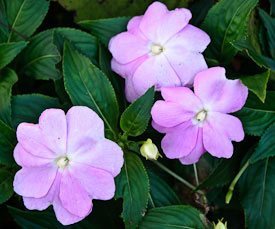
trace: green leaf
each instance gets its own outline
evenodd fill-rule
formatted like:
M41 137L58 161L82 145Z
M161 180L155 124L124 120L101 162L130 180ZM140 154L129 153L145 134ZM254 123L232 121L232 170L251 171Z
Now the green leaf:
M17 82L18 79L16 74L13 70L6 68L0 72L0 119L7 124L11 126L12 125L11 116L11 101L12 89L13 85Z
M93 109L102 118L105 123L106 127L110 130L115 138L116 134L117 126L118 121L119 111L118 105L114 91L114 90L110 82L103 72L99 70L96 66L94 66L88 58L82 55L74 49L67 43L65 43L64 50L63 68L64 80L65 88L70 97L73 104L87 106Z
M124 165L120 174L116 179L116 193L115 198L123 198L123 209L122 216L125 223L127 227L131 228L135 228L139 222L140 222L146 211L149 195L149 181L147 173L140 159L135 153L127 152L124 159L125 161Z
M176 205L172 206L162 207L150 209L139 226L140 229L158 229L163 228L168 229L177 228L200 229L206 228L203 222L204 216L199 211L192 207L183 205Z
M245 76L240 78L243 84L247 86L250 91L251 91L264 103L266 95L267 82L268 82L270 75L270 70L266 70L268 71L262 73L251 76Z
M0 45L0 69L1 69L11 62L21 51L27 44L27 42L21 41L20 42L2 43Z
M43 0L2 0L5 4L5 13L7 20L7 25L9 29L7 36L7 42L15 41L24 40L33 34L37 28L42 22L46 15L48 11L49 5L49 1Z
M24 95L20 95L14 96L12 98L12 110L13 124L15 128L22 122L37 123L38 119L41 114L45 109L54 108L60 108L61 106L59 103L58 99L40 94L28 94Z
M113 36L126 30L127 24L130 18L128 17L120 17L118 18L112 18L93 20L87 20L78 22L79 25L83 28L87 30L93 35L97 37L101 42L107 46L108 46L109 41Z
M15 221L21 228L26 229L34 228L37 229L47 229L45 228L57 229L64 228L55 218L54 214L48 211L38 212L40 211L25 211L9 206L8 205L9 213L11 214Z
M3 168L0 168L0 204L2 204L8 200L13 194L13 174L7 170Z
M19 63L20 72L23 72L30 77L37 79L47 80L50 79L56 79L61 76L56 68L56 64L60 61L60 55L56 47L53 42L53 30L49 30L38 34L30 39L30 42L26 49L22 52L18 58L20 60Z
M139 15L143 14L146 9L154 0L121 0L114 2L110 0L105 0L101 1L97 0L56 0L67 10L72 11L76 11L76 16L75 20L77 21L81 20L90 19L104 18L120 16L132 16ZM159 1L164 3L171 9L183 7L186 7L188 2L191 0L168 0L170 1L163 0Z
M271 6L270 9L270 13L272 17L275 17L275 4L274 0L269 0Z
M245 36L246 34L247 23L251 12L254 9L258 2L258 0L221 0L212 7L209 11L202 25L202 29L206 31L211 37L211 42L206 51L206 56L213 59L217 59L223 62L229 62L237 52L236 48L232 46L231 42L238 40Z
M250 162L253 163L266 158L275 156L275 126L274 124L269 127L262 136L259 142L258 146L255 151L252 155L250 159Z
M54 42L61 54L64 45L64 41L67 41L75 47L75 49L95 62L96 58L97 58L98 48L98 43L97 38L83 31L71 28L57 28L55 29L54 30Z
M142 134L146 129L148 125L149 120L151 116L151 110L154 100L154 87L151 87L143 96L139 98L135 101L125 110L121 116L120 122L120 126L123 131L124 131L125 135L134 136L138 136Z
M245 172L242 176L239 182L240 196L241 202L245 210L246 222L247 228L251 229L268 228L275 228L275 220L273 220L274 216L275 208L275 188L275 158L267 158L249 166Z
M0 120L0 164L8 165L12 165L14 163L13 156L13 150L15 146L16 142L16 138L14 130L12 129L6 124Z
M267 97L266 95L265 103L262 103L254 94L250 94L246 102L245 107L244 107L238 112L236 114L241 120L243 124L245 132L250 135L259 136L261 136L268 126L269 127L275 120L275 92L267 91Z
M178 197L171 187L161 178L155 173L148 169L148 173L150 182L150 187L151 203L149 200L151 207L160 207L180 204L180 201Z
M274 19L267 14L264 10L259 9L259 15L262 20L265 27L267 31L268 44L270 53L273 58L275 58L275 17Z

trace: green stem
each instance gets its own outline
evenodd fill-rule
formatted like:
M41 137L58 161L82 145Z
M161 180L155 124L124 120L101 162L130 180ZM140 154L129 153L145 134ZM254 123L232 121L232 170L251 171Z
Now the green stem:
M249 165L250 164L249 159L242 167L231 183L230 185L227 193L225 199L226 204L229 204L232 198L235 186L238 181Z
M196 182L196 185L199 186L199 181L197 169L196 164L193 164L194 173Z
M157 161L151 161L154 163L160 168L164 171L168 173L168 174L172 176L179 181L192 190L199 193L200 194L204 196L204 193L202 191L198 190L196 190L196 187L178 175L162 164Z

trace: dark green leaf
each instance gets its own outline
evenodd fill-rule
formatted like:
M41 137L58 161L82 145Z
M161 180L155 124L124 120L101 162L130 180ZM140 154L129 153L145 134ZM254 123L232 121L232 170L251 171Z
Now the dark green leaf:
M146 93L141 97L135 101L125 110L121 116L120 122L120 126L123 131L124 131L126 135L134 136L138 136L142 134L146 129L148 125L149 120L151 116L151 114L150 114L154 99L154 89L153 87L149 89L148 89Z
M58 28L54 29L54 42L57 46L57 47L61 54L64 45L64 41L67 41L75 47L75 49L95 62L96 56L97 58L98 48L98 43L97 39L93 36L83 31L71 28Z
M1 204L7 201L13 194L13 174L5 169L4 168L0 168L0 204Z
M269 127L262 136L259 142L258 146L255 151L252 155L250 159L251 163L253 163L266 158L269 157L275 156L275 126L274 124Z
M12 110L13 124L15 128L16 126L22 122L37 123L40 115L45 109L54 108L60 108L61 105L59 104L58 99L50 97L40 94L29 94L27 95L21 95L13 96L12 99Z
M38 212L40 211L25 211L9 206L8 208L10 213L14 219L17 224L20 225L21 228L25 229L29 229L33 228L34 229L48 229L46 228L57 229L64 228L55 218L54 214L48 211Z
M12 125L11 116L11 101L12 89L13 85L17 82L18 79L16 74L13 70L6 68L0 72L0 119L7 124L11 126Z
M247 86L250 91L251 91L256 95L257 95L260 100L264 103L266 95L267 82L268 82L270 75L270 70L267 71L259 74L258 74L251 76L245 76L240 78L243 84Z
M48 11L49 5L49 1L43 0L2 0L5 4L5 13L9 30L7 37L7 42L23 40L32 35L37 28L42 22Z
M108 46L109 40L115 35L126 30L126 27L128 22L130 18L126 17L121 17L117 18L112 18L93 20L88 20L79 22L78 24L82 27L87 30L93 35L97 37L101 42L107 46Z
M2 43L0 45L0 69L4 67L12 61L16 56L16 55L20 53L23 48L27 45L27 42L21 41L20 42Z
M125 153L125 161L124 165L120 174L116 179L116 198L123 198L123 209L122 216L125 223L127 227L131 228L135 228L139 222L140 222L146 211L148 201L149 193L149 181L147 173L139 157L135 154L130 152L131 153Z
M162 207L150 209L146 215L141 223L139 228L144 229L158 229L162 228L169 229L175 228L202 229L206 228L203 221L204 219L204 215L194 208L189 206L179 205L172 206Z
M99 70L96 66L94 66L88 58L82 55L74 49L66 42L64 49L63 71L65 88L71 99L74 105L82 105L87 106L91 108L98 113L105 123L106 124L106 128L110 130L115 138L116 133L119 111L118 105L114 91L114 90L110 82L103 72Z
M27 75L36 79L48 80L49 79L57 79L60 75L58 71L55 66L60 60L60 55L56 47L53 42L53 30L48 30L37 35L31 38L30 43L24 51L20 55L18 58L21 61L18 61L20 66L20 71L25 73Z
M273 58L275 58L275 17L274 19L267 14L264 10L259 9L259 14L267 31L268 44L270 53Z
M0 164L10 165L13 164L14 160L13 159L13 150L15 146L16 142L16 138L14 130L10 128L10 127L0 120Z
M274 211L275 213L275 188L275 158L268 158L249 166L239 181L240 195L241 202L245 210L247 228L251 229L268 228L275 228Z
M148 173L150 182L150 192L152 200L151 199L152 202L149 201L151 207L161 207L165 206L174 205L180 204L180 201L178 197L171 187L161 178L155 173L149 170L148 169Z
M231 42L235 41L240 39L246 35L246 30L249 17L250 13L254 9L258 2L258 0L221 0L212 7L209 11L202 26L203 29L209 34L211 38L211 42L206 51L207 56L213 59L217 59L221 61L226 62L230 61L237 52L236 48L232 46Z
M266 95L265 103L262 103L254 94L250 94L245 105L245 107L243 107L241 111L237 112L236 114L241 120L243 124L245 132L250 135L259 136L261 136L267 127L271 125L275 120L275 92L271 91L267 93L267 97Z
M275 17L275 1L273 0L269 0L270 4L271 4L270 11L271 16Z

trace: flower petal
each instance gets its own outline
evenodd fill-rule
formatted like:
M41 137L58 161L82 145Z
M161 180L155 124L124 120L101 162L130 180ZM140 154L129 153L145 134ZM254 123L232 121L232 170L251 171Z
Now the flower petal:
M158 100L153 106L151 112L154 122L164 127L173 127L191 119L194 115L193 112L189 112L184 109L180 104L173 102L169 102Z
M217 125L215 122L207 120L204 124L203 127L203 143L206 150L212 155L219 158L230 158L233 154L233 146L226 132L224 131L219 127L217 129Z
M66 151L67 130L67 126L66 117L64 111L60 109L46 109L41 115L39 119L39 126L47 146L54 152L58 154L64 154Z
M59 197L63 207L72 214L77 216L80 217L85 217L91 211L92 205L92 201L88 194L88 193L79 181L67 171L65 172L64 170L64 172L61 179Z
M161 94L165 101L170 102L174 102L179 104L187 111L193 111L196 113L202 109L204 107L203 106L199 98L196 97L192 90L186 87L164 87L162 88L161 89Z
M42 158L34 155L28 152L24 149L20 143L18 143L15 148L14 151L14 157L17 164L23 167L35 167L42 166L44 165L52 162L52 159Z
M27 152L36 156L43 158L48 158L52 159L56 157L57 154L50 149L44 139L44 135L43 135L39 126L40 125L35 124L25 123L20 123L17 129L17 137L18 141Z
M81 184L89 194L92 199L108 200L114 197L115 189L115 185L113 175L106 171L82 164L77 164L72 170L72 174Z
M117 176L119 174L124 162L123 155L123 153L120 147L116 143L111 141L107 139L105 139L93 144L87 145L87 147L82 147L83 151L79 151L75 154L71 155L72 161L75 162L82 164L88 165L98 169L102 169L108 172L113 175L113 177Z
M190 153L190 154L179 159L182 164L187 165L193 164L198 162L200 158L205 152L206 150L204 149L203 142L203 132L202 128L199 128L197 138L196 144L194 148Z
M188 24L178 33L172 38L169 41L166 45L168 49L176 49L180 47L184 49L195 53L200 52L200 53L204 51L209 43L210 43L210 37L202 30L196 27L189 24Z
M127 28L128 32L129 32L143 39L144 40L148 40L148 39L143 33L140 29L139 26L141 21L143 17L144 16L136 16L132 18L128 23Z
M104 125L102 119L93 111L90 108L82 106L74 106L68 111L66 115L68 128L68 135L67 150L68 154L73 154L79 149L87 142L94 142L100 140L104 138Z
M16 193L25 197L30 197L39 198L44 196L47 194L55 179L57 171L57 168L52 165L50 166L46 166L23 168L16 173L13 184L14 188L14 190Z
M149 53L150 50L148 46L148 42L141 38L129 32L124 32L119 34L112 38L109 44L109 49L113 56L119 63L124 64L128 63L148 53Z
M208 68L204 58L202 54L198 53L193 53L185 49L183 49L179 47L176 47L172 49L167 48L167 50L165 54L169 62L176 73L180 79L182 87L183 86L191 86L197 73Z
M170 65L166 58L163 54L159 54L161 55L153 56L151 57L142 63L136 70L133 77L133 83L137 93L142 96L151 86L156 85L157 88L169 86L170 87L175 86L179 86L181 83L178 77L173 69Z
M226 79L225 74L225 69L220 67L213 67L199 73L197 75L194 82L194 89L195 93L210 110L225 113L230 113L235 112L241 109L244 105L248 95L248 91L247 87L242 84L240 80L230 80Z
M194 149L196 142L198 130L198 126L193 125L191 121L188 121L178 126L173 128L169 128L169 132L166 134L161 143L161 146L166 156L171 159L180 158L184 156L186 156Z
M125 94L127 101L131 103L132 102L136 100L136 99L140 97L139 96L134 87L134 86L133 82L132 77L130 77L125 80Z
M163 127L154 122L154 120L152 120L151 124L154 129L160 133L166 133L172 128Z

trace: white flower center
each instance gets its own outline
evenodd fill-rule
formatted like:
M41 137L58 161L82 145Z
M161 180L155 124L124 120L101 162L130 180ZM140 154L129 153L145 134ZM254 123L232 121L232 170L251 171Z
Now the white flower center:
M69 162L69 158L67 156L64 156L60 157L56 159L56 163L58 167L63 169L68 166Z
M151 49L152 54L154 55L158 55L164 51L164 47L158 44L152 44Z
M202 110L196 114L195 118L198 122L202 122L206 119L207 115L207 111L206 110Z

